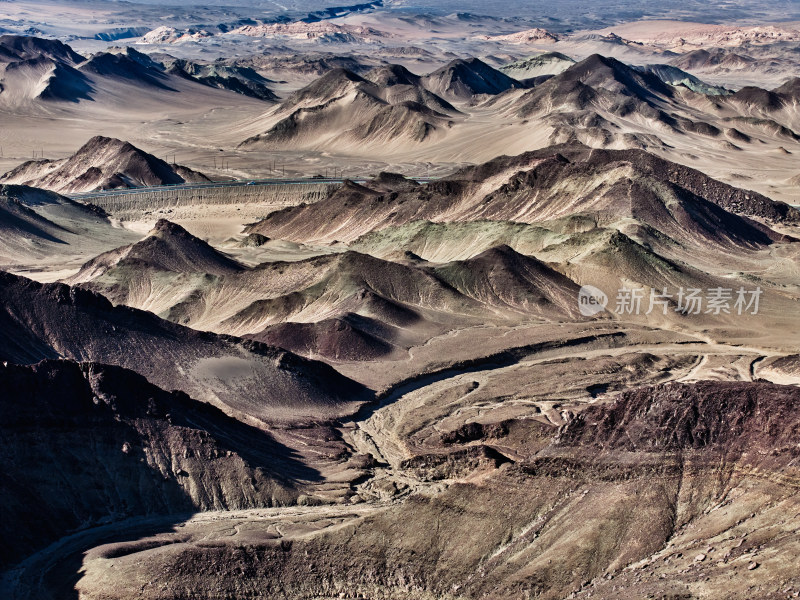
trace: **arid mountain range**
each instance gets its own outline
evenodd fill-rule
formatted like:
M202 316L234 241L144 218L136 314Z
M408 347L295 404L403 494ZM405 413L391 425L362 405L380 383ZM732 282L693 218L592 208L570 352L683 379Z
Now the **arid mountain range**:
M0 492L1 500L0 597L18 600L185 599L562 600L569 598L707 600L800 598L797 486L800 332L800 31L790 14L761 2L700 5L565 2L554 6L416 5L396 0L327 7L294 0L286 5L240 0L221 6L23 0L0 7Z

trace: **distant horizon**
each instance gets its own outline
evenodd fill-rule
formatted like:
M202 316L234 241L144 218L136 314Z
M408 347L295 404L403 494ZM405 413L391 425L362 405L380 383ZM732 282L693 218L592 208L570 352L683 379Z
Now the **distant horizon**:
M459 14L531 21L558 31L596 28L638 20L673 20L711 24L750 22L754 24L800 20L800 0L785 0L779 3L772 3L765 0L743 1L738 3L667 0L660 2L642 2L631 0L597 0L590 2L578 0L566 0L556 3L549 3L542 0L517 3L470 0L442 0L425 2L400 0L383 0L381 10L441 16ZM305 14L323 12L330 8L358 10L361 6L381 3L358 0L351 3L333 0L322 3L309 0L225 0L221 3L201 2L183 2L179 0L70 0L66 2L57 0L53 3L72 6L104 4L120 7L162 7L167 9L224 11L235 10L241 18L248 11L259 11L259 14L248 14L254 18L285 15L291 18L302 18ZM32 4L54 4L45 0L26 0Z

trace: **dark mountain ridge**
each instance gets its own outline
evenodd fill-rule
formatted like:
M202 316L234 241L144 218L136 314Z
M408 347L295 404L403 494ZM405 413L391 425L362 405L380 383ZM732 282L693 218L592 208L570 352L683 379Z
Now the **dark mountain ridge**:
M18 276L0 272L0 297L3 307L0 313L0 360L28 365L50 357L106 363L134 370L159 386L181 389L194 397L242 414L265 420L279 420L311 414L337 414L369 398L369 392L323 363L308 360L267 345L228 336L200 332L163 320L148 312L111 304L106 298L96 293L61 284L40 284Z
M313 205L284 209L249 227L247 231L278 238L299 240L324 239L331 231L342 232L341 222L358 223L347 232L354 238L373 230L420 220L438 221L446 214L448 221L505 220L534 223L580 211L597 214L606 222L625 214L690 245L696 244L687 229L725 246L752 247L770 243L782 236L752 219L792 225L800 223L800 211L784 203L716 181L698 171L665 160L640 150L612 150L590 149L578 143L529 152L515 157L501 157L410 190L381 192L358 185L345 185L329 198ZM484 182L503 173L505 179L490 190L482 187ZM565 196L556 191L566 185L577 188ZM613 182L606 176L611 171L619 174ZM665 212L681 212L674 217L665 217ZM728 224L721 231L718 225L721 219Z
M496 95L511 89L518 89L525 87L516 80L476 58L456 59L420 79L423 85L432 92L447 98L458 100L466 100L478 95Z
M36 160L26 162L0 177L0 182L16 183L61 192L82 192L100 190L154 186L209 181L205 175L182 165L171 164L124 141L96 135L88 141L69 158L58 160Z
M228 510L292 504L299 495L290 477L314 477L265 432L246 426L213 407L197 402L180 392L164 392L133 371L107 365L48 359L32 366L0 365L0 455L4 460L0 489L4 509L0 522L0 533L15 542L0 549L0 567L6 567L70 532L92 525L138 516L181 515L200 510Z
M221 275L239 272L245 270L241 264L218 251L202 240L192 235L181 226L161 218L144 239L130 246L122 247L100 255L87 263L71 279L80 281L100 276L110 268L152 269L176 273L201 273L213 275Z

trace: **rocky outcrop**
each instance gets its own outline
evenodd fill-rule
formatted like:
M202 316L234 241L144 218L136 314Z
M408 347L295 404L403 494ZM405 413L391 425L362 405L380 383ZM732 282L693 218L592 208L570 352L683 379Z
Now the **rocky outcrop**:
M3 507L0 529L5 540L14 540L0 548L0 569L72 531L134 516L177 515L200 510L224 510L290 504L299 496L290 477L303 474L305 469L288 458L284 449L265 432L246 426L212 407L193 400L181 392L164 392L133 371L107 365L55 360L30 366L0 365L0 455L3 461L0 490Z
M55 161L28 161L0 177L1 182L29 185L63 193L74 193L98 190L155 186L210 181L205 175L182 166L168 163L123 141L96 135L69 158Z
M339 414L353 410L371 396L364 388L323 363L306 359L272 346L232 337L196 331L161 319L148 312L112 304L99 294L62 284L42 284L0 271L0 325L0 360L26 364L59 357L117 365L137 371L158 386L182 390L197 399L220 406L233 413L269 421Z
M764 597L778 597L777 589L797 589L800 579L792 568L796 549L796 525L790 517L797 510L796 445L798 388L759 383L708 382L639 388L622 394L614 403L591 406L559 430L549 428L552 441L541 449L539 435L509 438L514 422L459 430L442 453L417 455L403 462L404 473L436 482L459 477L438 494L412 494L402 503L313 536L291 536L246 543L187 543L174 552L137 552L114 565L126 574L126 584L114 588L124 597L134 597L153 574L169 574L163 581L172 594L190 585L200 598L228 595L267 597L277 593L300 596L377 595L384 598L533 598L598 597L629 599L648 597L746 599L759 589ZM105 589L100 562L79 585L89 598L100 598ZM532 458L515 462L499 451L510 452L510 443L518 455L527 455L525 444L538 447ZM247 577L218 577L216 564Z

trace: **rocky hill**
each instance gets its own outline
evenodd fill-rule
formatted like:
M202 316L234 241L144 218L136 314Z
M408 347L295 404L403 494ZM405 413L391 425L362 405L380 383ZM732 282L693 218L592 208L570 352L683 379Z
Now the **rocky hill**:
M293 94L277 108L271 120L276 122L264 133L248 139L241 145L248 147L319 147L334 143L338 146L348 143L358 148L366 144L419 143L439 136L452 126L452 118L457 112L447 101L422 86L422 80L402 67L394 65L375 69L363 77L344 69L335 69Z
M1 495L5 509L0 520L0 531L14 542L0 551L0 567L6 567L72 531L137 516L178 515L200 510L232 510L294 503L299 493L290 478L304 475L304 469L285 456L285 450L265 432L244 425L214 408L193 400L181 392L164 392L133 371L101 364L49 359L32 366L0 365L0 412L2 416L0 452L4 459Z
M115 268L127 270L134 274L141 274L149 268L161 272L186 273L202 273L212 275L221 275L234 273L244 270L243 266L213 248L208 244L192 235L178 225L162 219L157 221L153 229L141 241L100 255L85 264L80 271L70 278L71 282L77 283L91 280L104 275L111 269Z
M539 223L579 213L597 214L596 222L608 222L625 215L687 244L693 244L699 237L719 245L745 246L768 243L775 236L747 217L762 218L773 222L800 223L800 212L785 204L718 182L695 170L680 166L642 151L591 150L582 145L566 145L511 157L502 157L414 189L387 193L356 184L347 184L328 199L314 205L287 208L250 227L248 231L274 237L297 240L328 239L335 235L344 242L390 225L402 225L417 220L461 222L485 220ZM722 231L715 225L721 219L731 222ZM343 221L358 224L343 231ZM672 217L664 218L663 211L671 213Z
M64 193L74 193L101 190L165 185L209 181L205 175L181 165L171 164L139 149L127 142L97 135L91 139L69 158L58 160L35 160L24 163L0 177L0 182L27 185Z
M596 597L631 599L651 596L726 598L773 597L800 586L800 580L791 568L796 547L793 522L785 516L796 509L796 468L797 388L760 383L706 383L648 387L622 394L613 404L597 404L560 429L530 420L478 425L452 433L437 451L404 461L405 472L445 477L471 472L471 477L433 497L417 494L396 508L351 521L352 528L326 530L315 536L284 536L291 548L279 548L272 539L255 542L250 529L247 553L234 541L211 546L198 539L174 551L136 552L114 563L125 577L111 585L102 577L103 561L98 555L88 558L87 574L79 584L84 593L97 595L112 588L127 599L139 592L138 582L159 573L170 573L164 584L175 593L190 582L199 595L210 595L212 587L222 585L226 594L236 595L253 586L272 590L276 580L291 594L310 589L317 595L337 596L345 588L367 597L379 589L386 598L400 598L412 592L416 597L513 598L529 593L541 598ZM247 571L248 578L210 578L215 563Z
M500 71L491 67L479 59L473 58L467 60L457 59L424 77L423 84L427 89L448 99L457 100L467 100L477 95L495 95L507 90L522 87L519 82Z
M140 238L138 234L113 226L109 216L97 207L78 203L53 192L24 186L2 184L0 188L0 260L5 267L24 268L57 268L63 264L83 263L91 256L117 246L124 240L132 241Z
M56 108L62 103L73 104L84 102L115 103L121 94L135 95L144 92L140 98L161 98L166 101L184 91L203 97L203 88L211 87L269 101L277 98L268 85L272 82L250 69L233 66L217 65L175 59L171 57L163 63L130 47L123 48L115 47L84 57L62 42L30 36L6 35L0 37L0 104L15 109L37 106Z
M0 360L27 365L48 358L65 358L116 365L136 371L155 384L170 389L180 389L195 398L221 407L230 413L268 421L306 418L310 415L332 415L346 413L369 397L366 390L324 364L304 359L274 347L230 337L199 332L162 320L150 313L126 307L114 307L104 296L62 284L41 284L3 272L0 276L0 294L3 304L0 320L3 324L0 340Z

